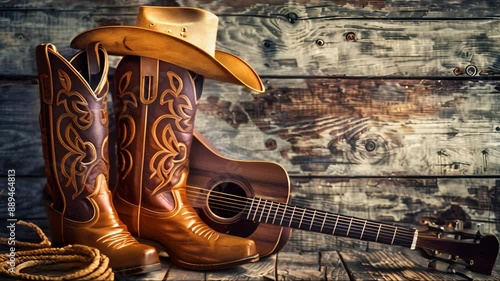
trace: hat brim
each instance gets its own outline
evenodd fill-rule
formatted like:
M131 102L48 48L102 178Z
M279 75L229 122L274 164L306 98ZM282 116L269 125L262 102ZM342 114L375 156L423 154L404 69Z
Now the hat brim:
M84 32L76 36L71 43L71 47L77 49L86 49L88 44L94 42L100 42L110 55L131 55L149 57L169 62L195 72L209 79L241 85L260 93L264 92L265 88L260 78L253 68L240 58L235 55L225 52L216 50L214 56L210 55L200 48L172 35L167 34L140 27L130 26L105 26L92 29Z

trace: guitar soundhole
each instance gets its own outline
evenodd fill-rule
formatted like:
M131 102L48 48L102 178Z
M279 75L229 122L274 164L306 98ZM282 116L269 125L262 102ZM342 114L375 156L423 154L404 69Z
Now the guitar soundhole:
M229 219L234 218L244 210L247 200L246 194L244 190L238 184L231 182L224 182L215 186L210 193L208 199L208 206L211 212L217 216L224 219Z
M248 197L252 195L250 186L244 181L236 179L232 181L217 180L210 186L214 186L210 190L207 200L207 206L205 206L204 211L199 211L200 216L210 227L219 232L242 237L247 237L253 234L258 227L259 223L247 220L246 221L243 212L249 199Z

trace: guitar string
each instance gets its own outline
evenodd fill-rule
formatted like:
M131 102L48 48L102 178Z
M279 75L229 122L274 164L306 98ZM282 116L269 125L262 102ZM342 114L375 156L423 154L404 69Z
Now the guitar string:
M328 223L321 226L321 233L329 233L335 235L356 238L381 242L385 240L387 242L391 241L391 244L396 244L406 242L409 246L413 240L414 231L407 236L402 228L394 229L398 231L397 236L392 229L386 229L390 225L378 224L380 229L374 227L363 223L363 225L357 223L349 218L345 218L339 217L339 220L334 223L338 224L334 227L328 226ZM281 221L280 225L285 226L294 227L300 223L293 217L288 217L288 213L286 213L283 220L280 220L280 216L276 217ZM311 221L304 220L302 224L306 227L296 227L301 229L314 231L313 227L319 228L320 225L313 221L311 226ZM260 208L256 213L261 213ZM332 219L327 219L333 221L336 216ZM263 219L259 221L265 222L265 220Z
M229 205L236 207L232 209L236 212L246 210L245 207L247 207L250 202L251 198L235 195L228 193L213 191L212 189L211 193L222 194L225 196L210 196L210 198L220 198L225 199L218 201L225 204L220 205L227 209L229 201L237 202ZM338 214L317 210L307 210L307 208L297 207L303 209L300 211L304 212L304 208L308 213L304 214L304 218L308 218L310 222L314 215L314 211L323 213L326 215L343 216ZM188 190L191 189L197 189L206 192L206 194L200 194L199 198L205 199L210 191L206 190L207 189L191 186L189 186ZM378 226L380 224L384 224L379 222L357 218L353 216L353 219L360 220L363 224L366 220L368 224L369 222L373 223ZM407 230L412 233L415 231L410 229L406 229L400 226L395 226L388 224L383 225L394 228L398 227L397 228L402 231ZM261 198L261 202L266 200L266 202L262 208L266 207L268 202L273 205L282 203ZM344 216L350 220L351 216ZM238 199L228 198L226 197L234 197ZM260 211L260 206L258 208Z
M431 249L431 250L435 248L436 243L439 243L438 239L435 235L431 235L423 233L421 233L418 237L423 239L418 239L416 245L417 247L422 248ZM251 211L247 209L250 198L234 195L222 192L212 191L212 193L223 194L227 197L221 196L212 196L218 198L227 199L228 195L237 198L244 198L246 201L232 199L238 203L244 202L244 210ZM270 203L270 208L266 220L270 213L273 209L272 207L274 203L278 203L278 206L276 212L279 210L280 202L274 202L270 200L264 199L264 203L261 214L259 220L263 215L266 210L267 203ZM227 200L214 200L219 203L221 202L225 204L218 205L227 209ZM411 232L411 240L407 241L412 243L410 244L413 245L414 230L407 230ZM258 214L260 210L260 204L262 197L256 207L255 214ZM403 227L398 227L389 225L385 225L391 227L395 227L395 230L399 229L404 230L406 229ZM201 196L200 198L200 193L197 193L199 198L206 199L207 196ZM353 217L348 218L352 224L353 219L357 219L359 218ZM366 224L371 221L367 220L359 219L360 220L364 221L366 226ZM303 214L302 217L304 217L307 209L303 209ZM335 214L331 214L337 216L337 220L342 216ZM394 245L406 246L410 245L401 245L398 243L394 243ZM200 188L198 189L206 191L208 196L208 192L209 193L206 189ZM396 242L394 239L395 231L391 243ZM311 225L313 222L313 218L316 213L314 213L311 221ZM238 213L242 208L237 208ZM325 219L328 213L324 212L325 214ZM286 215L286 211L283 211L284 215ZM384 242L375 240L373 240L376 242ZM291 218L289 219L293 219L293 212ZM433 239L432 240L424 239L425 238ZM375 224L382 225L381 223L377 223ZM355 236L350 238L356 238ZM316 212L318 210L313 210ZM241 207L241 203L239 206ZM322 212L324 211L319 211ZM378 238L378 233L377 236ZM339 236L341 235L336 235Z
M383 243L385 239L387 244L388 243L397 245L401 243L405 244L401 246L410 246L413 241L414 235L414 231L408 234L404 233L405 229L401 227L397 227L397 237L395 234L395 229L388 230L381 227L392 227L394 226L381 223L376 223L376 225L381 228L376 230L375 229L365 228L364 222L363 224L364 232L359 224L354 222L355 216L351 222L351 217L344 217L334 214L329 214L336 217L324 221L336 221L337 226L331 227L333 223L329 225L333 231L332 233L325 231L329 228L326 222L323 226L324 231L319 231L322 233L329 233L333 235L341 236L345 235L340 232L344 232L347 237L370 241L370 237L374 241ZM293 216L288 217L285 211L281 225L285 226L288 221L290 226L294 223L298 223ZM227 204L219 204L221 210L227 210ZM259 207L255 213L258 214L259 212L263 215ZM320 226L313 221L312 220L313 226L319 227ZM312 221L306 222L302 225L310 225ZM369 221L366 220L367 226L372 227L368 225ZM345 225L349 221L350 226ZM357 233L361 237L356 237ZM339 217L338 221L334 218ZM236 209L237 211L241 211L241 209ZM328 215L326 212L324 216ZM306 230L305 228L298 228ZM224 200L222 203L226 203ZM312 230L312 228L308 230Z
M227 193L222 192L212 191L212 193L223 194L226 196L216 196L212 195L210 198L222 198L222 206L227 210L228 205L232 205L235 212L244 211L251 199L246 197L243 197ZM313 216L315 216L314 211L319 214L323 213L324 215L339 216L342 218L342 215L327 212L318 210L307 210L306 208L299 207L304 214L303 218L309 219L309 222L311 222ZM353 217L352 216L353 220L357 220L364 224L365 222L375 224L377 227L380 223L387 227L398 228L400 232L408 230L413 236L414 230L406 229L400 226L394 226L389 224L385 224L378 222ZM263 199L261 201L266 201L262 207L263 211L260 211L261 206L257 206L256 213L260 212L264 212L268 202L270 207L276 204L281 204L281 203ZM199 189L208 193L210 192L205 189L194 187L188 187L194 189ZM232 199L226 197L235 197L239 199L244 199L244 201ZM227 201L232 201L244 204L232 204ZM204 195L200 195L200 198L204 199L208 197ZM350 221L351 217L346 215L344 219L349 219ZM391 234L394 230L390 230ZM277 211L280 209L277 207ZM213 199L210 201L213 202ZM268 213L271 211L270 209ZM280 214L280 212L277 213Z
M366 226L374 226L378 227L385 226L376 232L378 237L386 236L394 239L394 233L397 232L398 241L402 239L401 237L408 236L408 241L413 241L414 230L410 230L403 227L390 225L354 217L346 216L315 210L315 212L299 207L298 214L302 213L302 225L309 225L311 229L314 226L319 227L313 219L313 216L320 215L324 218L325 223L322 224L322 228L333 228L336 223L335 232L336 230L347 232L354 234L360 233L365 237L370 237L370 229L366 229ZM213 200L213 198L223 198L223 201L219 200L217 201L224 204L219 205L226 210L232 205L234 211L248 211L249 198L221 192L213 191L212 189L211 193L224 194L226 197L223 197L215 195L210 196L211 200L211 204L218 200ZM264 199L264 205L256 207L255 214L261 213L261 218L266 211L266 207L269 202L269 208L279 202L275 202ZM281 215L281 221L289 222L290 224L300 222L294 221L294 216L288 217L284 210L281 214L279 204L275 212L276 213ZM209 191L203 188L200 188L189 186L187 191L193 192L189 189L198 189L205 192L208 196ZM246 201L232 199L227 197L244 198ZM195 192L200 198L205 199L205 195ZM350 226L349 227L342 225L345 221L349 221ZM227 201L232 201L243 204L235 204ZM269 209L267 217L270 215L271 209ZM335 217L332 218L327 218L328 215ZM384 229L388 227L392 229ZM361 228L365 228L364 232Z

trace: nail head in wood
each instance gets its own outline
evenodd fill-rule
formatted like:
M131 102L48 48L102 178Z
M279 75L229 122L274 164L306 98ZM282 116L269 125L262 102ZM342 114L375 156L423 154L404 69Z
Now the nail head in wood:
M469 76L475 76L478 72L478 70L476 66L474 65L468 65L465 69L465 73Z
M353 32L348 32L345 36L346 40L349 41L356 41L356 34Z
M325 44L324 40L320 39L318 39L317 38L316 43L318 46L323 46Z

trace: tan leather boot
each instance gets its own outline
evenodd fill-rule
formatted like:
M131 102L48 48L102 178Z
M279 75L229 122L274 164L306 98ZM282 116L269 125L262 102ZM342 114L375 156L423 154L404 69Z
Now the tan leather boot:
M160 268L158 253L154 248L137 242L119 219L113 206L110 192L108 188L108 117L106 104L108 63L106 51L99 44L90 44L87 50L76 54L69 62L57 52L55 45L45 44L36 47L37 64L39 75L41 104L40 123L47 181L45 191L47 198L47 213L51 229L52 240L55 245L82 244L94 247L109 257L111 266L117 274L131 274L149 272Z
M199 270L207 270L228 268L259 259L253 240L218 233L208 227L199 217L188 201L186 194L186 182L188 174L188 157L191 145L195 113L204 78L178 66L154 59L135 56L125 56L118 65L115 74L115 92L114 99L118 133L119 175L117 186L113 199L120 217L134 235L153 242L168 253L173 263L184 268Z

